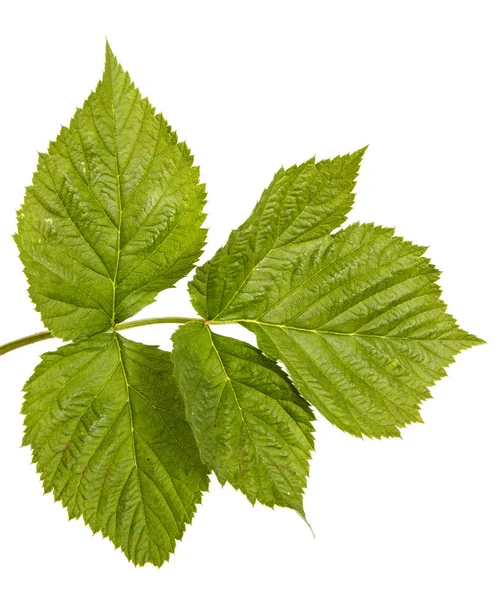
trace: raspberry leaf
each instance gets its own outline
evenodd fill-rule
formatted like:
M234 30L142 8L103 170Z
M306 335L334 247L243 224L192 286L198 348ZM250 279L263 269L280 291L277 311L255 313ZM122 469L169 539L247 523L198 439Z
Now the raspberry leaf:
M245 312L247 305L256 306L266 294L267 287L272 284L271 276L267 275L267 264L285 253L288 247L301 243L308 245L342 224L345 220L354 200L354 183L365 148L355 153L317 162L313 159L285 170L280 169L256 206L250 218L241 226L230 234L227 244L207 263L197 269L196 276L189 286L193 305L204 318L226 320ZM247 292L249 285L258 278L264 280Z
M17 243L29 285L29 293L49 330L2 345L0 354L54 336L73 342L45 355L25 387L25 444L29 444L45 490L63 503L72 519L81 516L93 531L108 537L134 564L162 564L174 550L208 485L209 471L243 492L252 503L292 508L305 519L303 499L314 442L312 405L339 428L356 436L398 437L403 426L420 419L419 407L459 351L483 342L460 328L440 297L439 273L424 255L426 249L395 236L392 229L357 223L341 229L353 204L355 182L365 149L329 160L312 160L278 172L246 222L230 234L227 244L197 271L189 286L193 306L203 318L164 316L123 322L153 301L158 292L172 286L192 269L202 250L206 232L202 227L205 192L188 149L136 88L107 45L103 79L43 155L18 215ZM184 323L173 336L173 354L121 338L118 331L153 323ZM236 322L255 334L258 347L212 332L212 326Z
M285 192L270 212L265 211L268 191L247 221L231 235L228 242L212 259L198 269L190 289L194 306L208 309L202 315L210 322L238 322L256 334L258 345L271 359L283 361L301 395L339 428L356 436L383 437L399 436L401 427L420 419L419 410L421 402L430 396L429 387L442 377L457 352L483 342L459 328L454 318L447 313L437 281L439 273L422 254L426 249L394 236L394 230L367 224L354 224L332 235L305 236L308 230L317 231L317 223L312 217L305 220L293 219L293 237L279 215L296 201ZM314 178L308 182L308 205L316 206L324 188L314 184ZM351 157L343 158L348 162L351 181L356 172ZM337 224L344 219L331 216L328 224ZM265 244L260 240L267 240L266 253L254 250Z
M100 334L87 340L67 345L54 352L45 354L25 388L26 394L22 412L26 415L24 444L30 444L46 492L52 491L68 510L70 518L82 517L94 532L101 531L136 564L152 563L158 566L168 559L192 518L202 493L208 486L207 470L201 463L197 446L185 417L185 409L174 381L169 353L133 342L115 334Z
M215 334L204 324L192 323L181 326L173 336L174 347L173 356L177 380L185 400L188 419L192 426L204 463L214 471L222 485L227 481L245 494L253 504L257 500L266 505L290 507L304 517L302 496L309 470L308 462L313 448L312 426L313 414L279 367L251 345L236 339Z
M140 94L107 45L103 78L73 118L69 127L63 127L56 141L50 144L48 153L40 155L38 167L18 215L18 233L16 239L29 283L29 292L46 325L55 335L64 339L76 339L104 331L133 315L153 301L158 292L173 285L190 271L201 252L205 238L205 230L200 228L203 221L204 187L199 185L199 172L186 145L177 141L177 137L160 114Z

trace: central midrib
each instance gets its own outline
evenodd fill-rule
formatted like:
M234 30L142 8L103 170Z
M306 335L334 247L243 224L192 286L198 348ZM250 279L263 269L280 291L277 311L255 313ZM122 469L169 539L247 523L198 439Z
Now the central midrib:
M116 121L113 84L111 75L110 79L111 85L111 105L113 122L114 134L113 138L114 144L114 155L116 172L117 190L117 195L119 216L119 220L117 230L116 263L114 277L112 283L112 310L111 327L115 328L116 312L116 297L117 281L119 266L121 246L122 207L122 199L120 173L118 158Z
M304 328L261 321L249 319L238 319L233 321L210 321L210 324L214 325L223 324L228 324L232 323L237 324L242 324L249 323L264 327L276 327L281 329L298 331L310 333L331 335L352 337L369 338L374 338L383 339L389 341L395 341L408 340L417 342L434 341L438 340L451 342L456 341L461 341L460 339L448 338L427 338L405 337L401 337L382 335L354 332L343 332L310 328Z

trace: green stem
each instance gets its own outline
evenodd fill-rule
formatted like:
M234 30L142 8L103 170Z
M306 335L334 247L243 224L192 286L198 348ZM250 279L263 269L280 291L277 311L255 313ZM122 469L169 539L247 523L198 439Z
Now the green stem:
M154 324L161 324L170 323L179 324L191 322L204 322L204 320L199 318L185 317L163 317L159 318L151 318L134 320L122 323L115 326L115 330L122 330ZM53 337L50 331L43 331L38 333L15 340L1 346L0 347L0 356L13 350L41 341L49 339Z
M152 318L140 319L121 323L115 326L115 330L123 330L131 328L138 327L155 324L166 324L170 323L177 324L181 324L191 322L204 322L204 319L199 318L187 317L160 317L158 318Z
M44 331L38 333L15 340L1 346L0 347L0 355L5 354L11 351L21 347L51 338L52 334L48 331Z

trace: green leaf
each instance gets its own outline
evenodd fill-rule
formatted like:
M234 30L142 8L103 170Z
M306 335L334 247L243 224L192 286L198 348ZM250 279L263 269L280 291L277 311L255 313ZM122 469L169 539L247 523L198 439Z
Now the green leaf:
M195 509L208 485L207 471L201 462L192 432L185 418L185 409L174 381L169 353L133 342L113 334L101 334L84 341L64 346L57 351L45 354L25 388L26 398L23 407L26 428L24 442L30 445L46 492L52 491L68 510L70 518L82 516L94 532L101 531L136 564L152 563L159 566L167 559L193 517Z
M140 94L107 45L103 79L40 160L19 214L16 240L29 284L29 293L49 331L3 345L0 354L52 335L74 342L44 356L25 387L25 444L30 444L44 487L67 507L70 518L82 517L94 532L102 532L136 564L162 564L174 550L208 485L208 469L214 470L221 484L230 483L255 503L292 508L304 517L303 499L314 442L311 403L341 429L358 436L397 436L406 424L420 420L419 406L457 353L482 341L460 329L441 299L437 271L423 255L425 249L396 237L393 230L358 223L330 235L344 223L353 203L355 182L365 149L337 158L280 169L245 223L232 232L226 245L198 270L189 287L193 305L203 318L183 325L174 335L173 355L121 338L116 331L153 322L177 322L175 317L145 319L120 325L190 271L203 249L206 231L202 228L205 191L189 151L154 108ZM259 347L212 333L210 325L237 322L255 334ZM292 380L277 364L284 363Z
M286 281L280 279L274 295L270 294L264 312L242 323L257 335L259 346L271 356L281 359L289 370L300 392L334 424L351 434L378 437L400 435L399 427L420 420L419 408L422 401L430 396L428 388L446 374L444 368L454 361L454 354L482 342L458 327L454 318L447 314L436 283L439 273L422 254L425 249L393 236L393 229L356 224L340 232L332 239L313 249L296 251L291 270L282 270L289 276Z
M268 506L278 505L293 508L304 517L302 495L308 473L308 463L313 446L312 426L313 414L279 367L251 345L235 339L214 334L209 328L200 323L190 323L179 328L173 336L174 347L173 356L176 376L186 403L187 414L197 440L203 462L214 471L222 485L227 481L247 495L252 504L257 500Z
M422 255L425 249L395 237L392 229L355 224L332 236L319 231L317 221L307 213L307 218L282 218L284 207L294 203L286 195L266 211L267 191L247 222L230 235L229 241L212 259L198 269L190 289L194 305L208 321L240 323L256 334L258 345L269 357L284 363L301 395L339 428L357 436L399 436L401 426L420 420L419 409L422 400L430 396L429 387L442 377L457 353L482 341L460 329L440 298L440 289L436 282L440 273ZM307 196L309 205L316 206L323 191L322 186L315 187L310 180L308 190L319 190ZM352 182L361 154L360 150L355 168L348 162ZM306 236L309 230L318 232L318 236ZM345 217L341 219L324 222L336 224Z
M309 242L322 237L344 222L354 200L353 188L365 147L355 153L316 163L314 159L286 170L280 169L258 203L249 219L241 226L230 234L228 242L208 263L197 269L195 278L189 285L193 305L200 314L208 319L229 319L244 312L249 305L256 306L266 296L268 287L273 285L272 277L267 275L267 265L283 254L290 245ZM251 295L245 293L248 282L259 280Z
M177 141L177 136L132 83L107 45L105 70L102 80L73 118L69 128L63 127L56 141L50 144L48 154L41 154L32 185L27 188L24 204L18 214L18 233L16 240L30 286L29 292L46 325L54 335L67 339L76 339L103 331L128 318L153 301L158 292L173 285L190 271L201 252L205 238L205 230L200 228L203 221L204 187L199 185L199 172L186 145Z

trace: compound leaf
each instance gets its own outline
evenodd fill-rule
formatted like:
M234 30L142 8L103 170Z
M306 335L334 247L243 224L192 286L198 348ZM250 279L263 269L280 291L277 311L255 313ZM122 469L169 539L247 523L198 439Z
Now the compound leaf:
M94 532L101 531L136 564L152 563L159 566L166 560L192 519L203 490L208 488L207 470L201 463L197 446L185 417L185 409L174 381L169 353L133 342L114 334L102 334L80 342L67 345L54 352L45 354L25 388L25 444L30 444L46 492L52 491L68 510L70 518L82 517Z
M247 495L252 504L257 500L268 506L278 505L293 508L304 517L302 496L308 473L308 463L313 446L312 426L313 414L279 367L251 345L235 339L215 334L206 326L200 323L190 323L178 328L173 337L174 346L173 357L176 376L186 403L187 414L199 446L202 460L215 473L222 484L227 481Z
M50 144L48 154L41 154L32 185L27 188L24 204L18 214L18 233L16 239L30 287L29 292L47 327L57 336L67 339L76 339L106 330L129 317L151 302L160 291L171 286L190 271L202 251L206 231L200 227L204 219L204 187L199 185L199 172L186 145L177 141L177 136L132 83L107 45L105 71L102 79L72 120L69 128L63 127L56 141Z
M94 532L101 531L136 564L162 564L174 550L208 485L208 469L214 470L221 484L229 482L253 502L290 507L304 517L303 498L314 442L311 403L337 427L356 436L395 437L406 424L420 420L419 407L457 353L483 341L459 328L441 300L437 269L423 256L425 249L394 235L394 230L358 223L331 234L345 222L353 203L355 182L365 149L329 160L312 160L278 172L246 222L230 234L227 244L197 271L189 287L193 305L204 319L182 325L173 336L173 355L120 337L116 326L152 302L159 291L172 286L192 269L202 250L206 232L202 227L205 192L188 148L136 88L107 45L104 77L40 160L19 214L16 240L29 284L29 293L50 333L74 342L44 356L25 387L25 444L30 444L45 489L67 508L70 518L82 517ZM237 322L255 334L260 350L240 340L213 334L210 324ZM291 378L277 364L283 362Z

